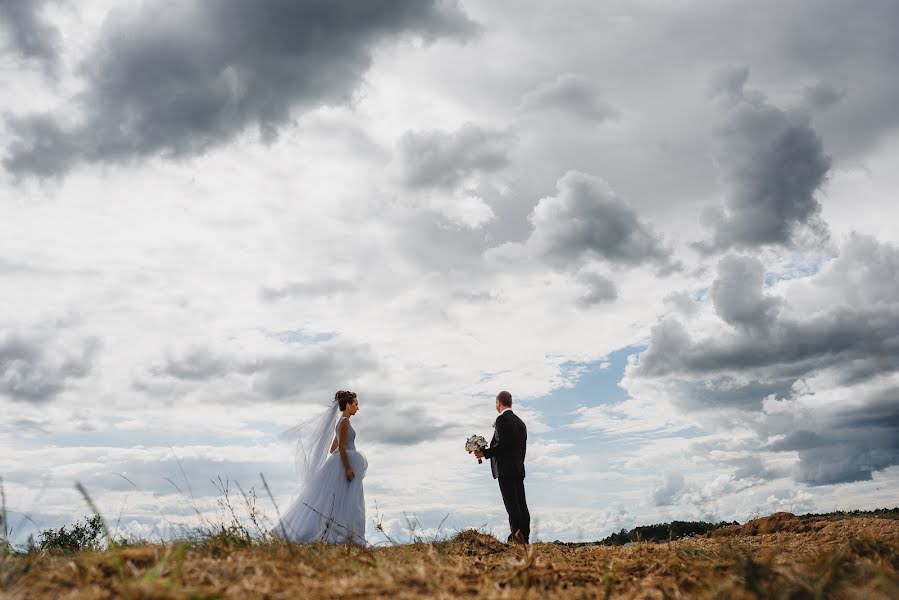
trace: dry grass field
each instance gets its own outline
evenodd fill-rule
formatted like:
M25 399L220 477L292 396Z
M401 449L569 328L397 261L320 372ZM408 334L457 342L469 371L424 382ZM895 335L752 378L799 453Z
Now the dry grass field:
M314 545L303 546L269 543L237 544L223 536L179 544L128 546L100 552L4 554L0 559L0 597L17 599L118 598L231 598L243 600L261 598L590 598L899 598L899 521L880 518L802 518L782 512L741 525L717 530L705 536L660 543L639 543L629 546L504 545L493 537L467 530L446 541L369 548Z

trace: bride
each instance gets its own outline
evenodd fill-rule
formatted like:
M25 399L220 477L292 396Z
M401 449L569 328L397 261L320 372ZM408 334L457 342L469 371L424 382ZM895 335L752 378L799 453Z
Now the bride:
M362 481L367 469L367 459L355 449L355 432L349 419L360 410L356 392L342 390L337 392L331 406L314 420L300 425L284 434L290 436L299 436L297 447L297 463L303 479L302 490L270 534L294 542L319 542L365 545L365 507ZM302 433L310 425L315 428L309 435ZM338 411L342 414L336 422Z

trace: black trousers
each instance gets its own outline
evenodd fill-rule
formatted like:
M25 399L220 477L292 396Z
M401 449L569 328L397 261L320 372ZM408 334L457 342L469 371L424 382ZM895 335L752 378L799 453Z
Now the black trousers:
M498 481L503 501L509 517L510 527L513 537L518 530L525 541L529 541L530 525L530 516L526 500L524 485L524 479L517 477L499 477Z

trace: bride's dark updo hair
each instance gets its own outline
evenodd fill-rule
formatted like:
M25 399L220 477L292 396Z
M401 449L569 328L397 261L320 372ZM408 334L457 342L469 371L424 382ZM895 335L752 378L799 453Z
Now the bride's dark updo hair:
M335 401L338 405L340 411L344 411L347 405L352 403L356 398L357 396L355 392L343 390L341 390L335 393Z

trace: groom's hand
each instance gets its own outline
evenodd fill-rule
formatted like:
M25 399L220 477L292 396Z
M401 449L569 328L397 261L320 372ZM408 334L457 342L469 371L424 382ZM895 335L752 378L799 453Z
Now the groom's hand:
M484 455L482 451L480 450L476 450L474 453L474 454L477 459L483 459L484 457Z

